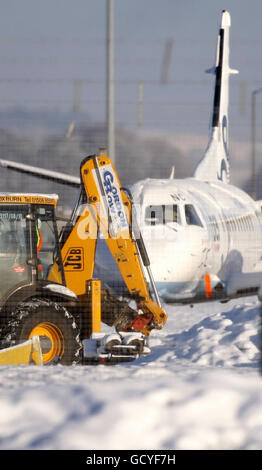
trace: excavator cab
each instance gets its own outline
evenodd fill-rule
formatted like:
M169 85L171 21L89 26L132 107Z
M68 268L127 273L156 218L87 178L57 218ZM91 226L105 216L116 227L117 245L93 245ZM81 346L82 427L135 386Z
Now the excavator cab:
M79 337L79 329L73 328L76 319L65 309L69 302L72 306L77 304L77 298L74 293L65 287L65 277L59 243L55 212L58 196L54 195L12 194L0 194L0 364L23 364L31 361L38 364L52 362L57 357L62 358L65 364L73 363L82 346ZM49 273L54 262L57 266L56 275L50 282Z
M55 260L59 265L57 283L64 284L63 264L59 250L59 246L57 229L55 217L55 208L58 197L54 197L27 195L15 195L1 195L0 201L0 304L6 301L18 288L34 286L42 281L47 280L49 271Z

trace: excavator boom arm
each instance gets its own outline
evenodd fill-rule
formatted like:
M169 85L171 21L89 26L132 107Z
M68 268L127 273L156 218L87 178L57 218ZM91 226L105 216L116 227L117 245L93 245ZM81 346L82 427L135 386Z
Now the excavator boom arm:
M94 206L97 219L97 223L100 228L110 251L118 267L126 285L130 293L138 302L140 308L144 314L151 318L151 322L142 329L145 334L149 334L152 328L162 328L168 317L160 305L158 297L155 302L150 295L141 260L139 245L133 238L132 233L132 226L133 218L131 201L127 194L123 191L116 171L109 157L105 156L98 156L94 155L84 160L81 166L81 176L87 197L90 205ZM143 247L143 257L148 260L141 238L140 243Z
M99 228L117 265L125 283L132 297L136 300L139 310L143 315L145 321L142 324L142 317L131 324L130 328L135 331L140 331L148 336L153 328L161 329L164 325L168 316L160 305L158 297L155 302L150 295L140 252L142 245L144 264L149 265L148 260L142 240L136 241L132 235L132 203L127 194L123 191L116 171L109 157L93 155L84 159L81 164L82 202L74 212L74 221L68 236L61 249L67 286L79 296L84 295L86 291L86 280L93 278L96 245ZM55 277L57 267L54 265L49 278Z

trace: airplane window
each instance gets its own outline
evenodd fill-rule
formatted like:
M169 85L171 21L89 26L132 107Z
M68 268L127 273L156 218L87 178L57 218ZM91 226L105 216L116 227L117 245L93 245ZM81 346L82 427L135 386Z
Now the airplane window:
M165 224L168 223L175 222L181 224L179 210L177 205L171 205L173 204L169 205L151 205L146 207L145 216L145 220L146 224L151 225Z
M215 237L216 241L219 241L220 239L220 232L219 227L217 221L215 221L215 233L216 231Z
M236 220L237 231L239 232L240 230L240 223L238 217Z
M175 222L180 224L181 222L180 217L180 213L177 205L168 205L164 206L165 210L164 212L165 218L164 216L165 222L166 223Z
M145 219L146 223L150 225L163 224L163 218L164 220L163 214L164 210L164 206L160 205L158 206L153 205L146 207L145 215Z
M194 225L202 227L203 226L199 217L193 205L189 204L188 204L186 205L185 206L185 213L186 221L188 225Z

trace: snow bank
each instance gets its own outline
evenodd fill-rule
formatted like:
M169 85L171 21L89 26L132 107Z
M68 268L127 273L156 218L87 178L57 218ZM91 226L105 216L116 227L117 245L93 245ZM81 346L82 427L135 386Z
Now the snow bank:
M258 367L260 358L259 349L259 316L257 307L237 306L231 311L217 313L206 318L189 329L174 337L176 344L176 353L178 357L184 357L195 363L202 365L231 366L245 366Z
M98 377L86 367L82 372L77 368L66 372L59 366L55 369L39 371L30 370L23 372L23 377L28 379L28 385L23 384L1 397L1 413L0 422L1 434L0 449L178 449L260 449L262 445L262 396L261 381L259 377L239 375L230 371L219 370L198 371L184 378L173 373L169 373L161 377L138 373L124 378L123 367L116 367L118 378L111 372L112 379L102 379L102 366L98 366ZM11 386L14 380L6 372L5 382ZM17 374L21 375L21 370L17 370Z
M259 374L259 334L258 330L259 308L255 302L240 306L232 303L222 306L216 303L212 307L199 306L192 310L188 307L168 307L169 319L165 329L153 332L151 342L152 351L151 355L131 363L109 367L101 365L96 367L86 366L66 367L60 366L38 367L0 367L0 449L108 449L112 450L129 449L262 449L262 380Z

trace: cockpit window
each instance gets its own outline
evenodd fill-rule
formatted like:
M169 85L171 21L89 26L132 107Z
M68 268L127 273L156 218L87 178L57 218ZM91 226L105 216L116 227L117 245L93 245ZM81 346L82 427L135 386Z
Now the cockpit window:
M186 204L185 207L185 215L186 221L188 225L194 225L202 227L203 226L199 217L193 205L190 204Z
M147 225L157 225L161 224L164 225L168 223L181 223L180 215L178 206L170 204L171 205L151 205L146 207L145 216L145 221Z

